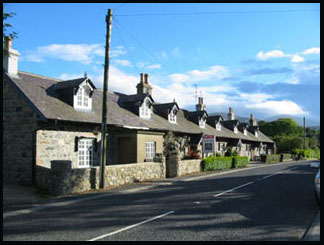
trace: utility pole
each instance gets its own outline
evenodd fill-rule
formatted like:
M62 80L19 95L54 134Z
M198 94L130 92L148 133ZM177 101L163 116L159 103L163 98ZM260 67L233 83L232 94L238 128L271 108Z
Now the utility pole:
M112 9L108 9L108 15L106 16L107 30L106 38L105 57L104 79L103 93L102 114L102 119L101 140L101 152L100 163L101 161L100 170L100 175L99 188L104 188L105 184L105 177L104 179L105 173L106 157L107 153L106 149L107 145L107 95L108 85L109 67L109 63L110 41L111 32L112 16Z

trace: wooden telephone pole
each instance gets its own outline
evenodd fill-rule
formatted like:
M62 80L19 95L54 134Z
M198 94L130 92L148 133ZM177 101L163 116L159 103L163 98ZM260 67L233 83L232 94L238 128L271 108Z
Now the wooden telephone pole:
M101 140L101 152L100 163L101 161L100 170L100 175L99 188L104 188L105 186L105 170L106 160L107 150L106 152L107 144L107 95L108 85L109 67L109 63L110 41L111 34L112 14L112 9L108 9L108 15L106 16L107 30L106 38L105 57L104 79L103 93L102 114L102 119Z

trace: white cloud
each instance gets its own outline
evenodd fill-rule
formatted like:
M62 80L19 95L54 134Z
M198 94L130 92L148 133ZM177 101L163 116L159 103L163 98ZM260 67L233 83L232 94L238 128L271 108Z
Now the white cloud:
M62 73L64 74L60 75L59 79L64 80L70 80L79 78L84 77L84 74L80 74L82 73L78 74L72 73L73 74Z
M240 97L244 99L244 101L251 103L261 103L265 101L274 97L273 95L262 93L240 93Z
M127 67L132 67L133 66L130 61L121 59L117 59L113 61L115 62L115 63L122 66Z
M283 51L279 50L273 50L265 53L262 51L261 51L257 54L257 58L261 60L266 60L270 58L275 58L290 57L290 55L285 54Z
M292 78L288 79L287 82L289 84L299 84L299 80L296 76L295 73Z
M294 115L308 114L302 108L292 101L286 100L278 101L270 100L272 101L267 101L259 103L251 104L246 104L246 108L251 108L259 110L269 115L278 115L282 114L296 116Z
M54 58L63 60L68 61L78 62L84 64L90 64L93 60L94 56L104 56L104 50L103 45L99 44L52 44L45 46L37 47L36 50L30 50L26 52L25 60L35 62L43 62L47 58Z
M119 56L127 53L123 46L118 46L114 48L110 51L110 57L117 57Z
M182 74L173 74L168 76L175 82L181 82L179 83L184 82L191 80L190 79L190 77L188 75Z
M291 60L291 62L296 63L300 62L304 62L305 61L303 57L302 57L297 54L293 55L293 56Z
M161 69L161 64L153 64L148 66L147 65L147 69Z
M320 54L320 48L318 47L314 47L309 49L308 49L302 52L302 53L306 55L311 54Z
M190 80L195 81L202 81L215 80L219 80L229 76L229 72L227 68L223 66L215 65L217 66L213 66L206 70L194 70L184 73L172 74L168 76L175 82L185 82Z

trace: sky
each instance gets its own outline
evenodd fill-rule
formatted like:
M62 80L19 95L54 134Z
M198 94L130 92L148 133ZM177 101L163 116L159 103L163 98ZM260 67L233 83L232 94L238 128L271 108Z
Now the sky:
M310 3L259 3L200 3L92 3L69 4L59 3L8 3L4 5L5 12L13 12L17 14L7 21L13 26L10 30L18 33L18 38L13 40L13 48L20 52L18 70L65 80L81 77L86 73L98 88L102 88L104 70L106 31L106 17L109 7L113 12L108 90L128 94L136 94L136 85L140 79L140 73L149 73L149 81L153 87L153 98L156 102L165 103L175 100L182 109L194 110L197 101L196 96L203 97L208 113L219 112L228 112L228 108L232 107L236 115L248 117L252 112L259 120L278 115L290 115L320 121L320 3Z

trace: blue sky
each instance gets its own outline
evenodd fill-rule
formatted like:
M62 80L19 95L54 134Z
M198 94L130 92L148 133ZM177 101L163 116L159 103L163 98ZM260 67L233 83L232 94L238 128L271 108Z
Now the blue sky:
M13 41L13 48L20 52L19 63L19 70L62 79L70 79L83 76L85 71L98 87L102 87L103 79L104 49L106 30L105 17L109 8L113 9L109 86L109 90L130 94L136 93L135 85L139 82L139 73L148 73L150 82L153 86L153 98L159 102L170 102L175 98L181 108L193 110L195 102L195 83L197 86L198 96L203 96L208 112L227 112L230 105L237 115L248 116L252 112L258 119L284 114L320 121L320 4L289 3L285 4L274 3L270 4L206 3L202 4L144 3L46 4L9 3L5 5L5 11L17 13L9 21L13 26L12 30L18 32L18 38Z

